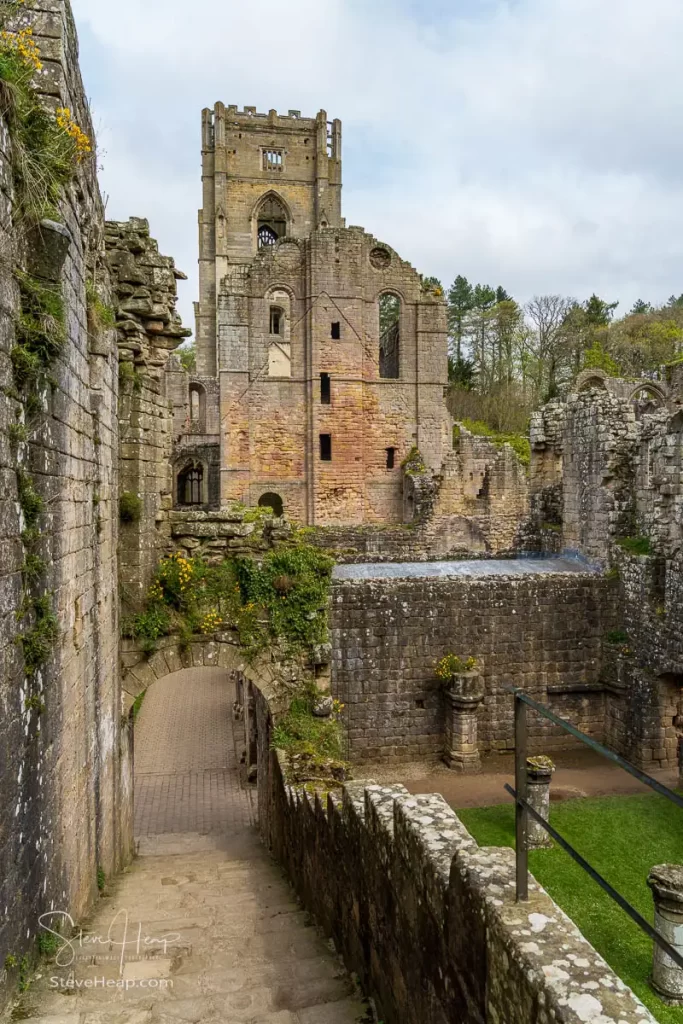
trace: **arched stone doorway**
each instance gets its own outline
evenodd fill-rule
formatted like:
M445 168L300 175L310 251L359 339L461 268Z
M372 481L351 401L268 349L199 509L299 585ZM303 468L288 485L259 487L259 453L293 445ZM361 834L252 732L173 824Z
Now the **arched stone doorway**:
M235 676L229 669L198 664L162 675L147 686L135 721L134 744L135 835L137 840L150 836L192 834L236 834L251 828L255 819L255 794L248 782L244 754L244 728L235 721Z

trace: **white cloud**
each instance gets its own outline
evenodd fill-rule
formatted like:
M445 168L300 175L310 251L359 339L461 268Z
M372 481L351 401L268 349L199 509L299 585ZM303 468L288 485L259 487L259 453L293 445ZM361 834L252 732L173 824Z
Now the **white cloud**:
M196 295L196 213L200 196L199 111L217 100L314 114L321 106L344 121L345 173L344 212L349 223L359 223L394 246L419 269L449 282L457 273L503 285L520 299L545 290L585 297L594 290L627 308L637 296L657 301L683 289L683 199L679 178L683 147L679 131L683 102L683 68L677 56L683 34L683 5L674 0L530 0L458 0L447 6L428 1L418 9L401 0L293 0L284 9L281 0L247 4L231 0L172 0L72 0L81 34L84 71L105 151L103 181L110 216L147 215L160 244L192 278L182 289L181 310L192 326L191 304Z

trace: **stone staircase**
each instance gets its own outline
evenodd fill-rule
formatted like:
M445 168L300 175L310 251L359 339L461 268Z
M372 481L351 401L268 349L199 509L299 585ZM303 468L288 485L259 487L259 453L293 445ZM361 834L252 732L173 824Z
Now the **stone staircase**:
M120 964L121 948L113 943L73 945L77 958L75 965L61 968L47 962L13 1014L36 1024L222 1024L354 1024L373 1021L365 1004L356 996L349 975L296 902L286 881L261 845L254 829L229 837L183 835L150 837L141 842L140 856L100 902L86 930L91 939L122 941L125 918L128 914L127 955ZM71 987L55 988L54 978L74 981ZM139 934L141 959L136 959Z

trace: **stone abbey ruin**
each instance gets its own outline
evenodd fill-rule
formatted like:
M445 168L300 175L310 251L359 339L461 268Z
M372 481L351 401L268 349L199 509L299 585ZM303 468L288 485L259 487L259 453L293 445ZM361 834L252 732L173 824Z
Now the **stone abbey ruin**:
M341 217L341 122L218 104L202 114L203 207L199 214L200 293L196 305L196 369L186 371L176 350L190 334L175 311L177 281L185 277L159 249L144 218L106 222L93 156L77 161L52 213L36 222L19 215L12 114L5 110L0 137L0 450L2 461L0 804L1 954L5 1003L27 971L39 915L62 905L84 920L97 899L100 874L113 879L133 859L133 703L155 681L188 666L222 667L244 731L247 763L257 775L260 834L388 1024L544 1024L551 1021L641 1024L655 1020L537 884L529 908L515 904L513 851L479 847L441 796L411 797L403 787L347 781L344 788L298 779L274 738L296 687L308 685L342 705L344 760L359 779L365 766L445 756L454 770L475 772L482 756L513 750L511 686L518 686L577 727L644 769L676 768L683 727L683 362L668 366L661 380L623 380L589 369L532 417L528 467L511 447L471 433L447 411L447 333L444 297L388 245ZM330 555L325 603L294 622L310 641L291 656L281 642L249 647L243 606L234 623L204 618L199 626L166 617L154 636L126 625L147 612L161 563L180 558L218 570L230 559L257 567L304 547L307 567ZM33 0L28 13L43 64L33 86L47 110L65 109L90 140L93 132L78 64L78 46L69 0ZM450 650L477 660L469 699L444 692L434 667ZM574 742L546 720L531 719L530 752L552 754ZM34 338L48 338L55 321L63 335L41 364ZM284 609L296 582L273 569L273 586ZM262 626L256 613L248 624L252 641Z

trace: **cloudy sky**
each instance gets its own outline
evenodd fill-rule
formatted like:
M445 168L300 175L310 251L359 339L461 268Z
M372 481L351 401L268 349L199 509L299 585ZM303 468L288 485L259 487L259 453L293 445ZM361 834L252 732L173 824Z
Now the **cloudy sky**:
M683 4L678 0L474 0L191 0L72 0L80 36L82 69L98 132L103 185L109 217L147 216L163 252L173 256L191 280L181 286L180 310L193 328L192 303L196 295L197 213L200 197L200 110L218 101L313 115L320 108L343 120L344 216L392 245L419 270L450 283L456 274L504 287L520 300L551 291L585 299L593 290L625 312L639 296L655 303L683 290Z

